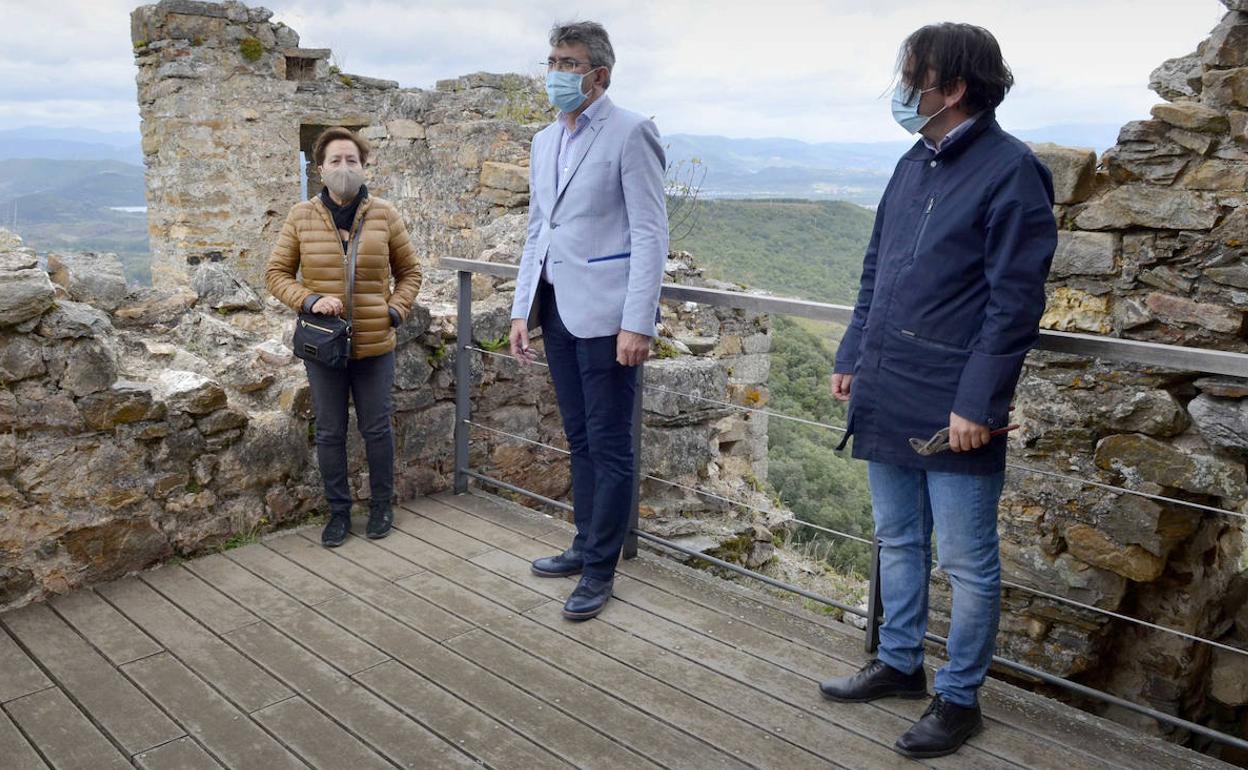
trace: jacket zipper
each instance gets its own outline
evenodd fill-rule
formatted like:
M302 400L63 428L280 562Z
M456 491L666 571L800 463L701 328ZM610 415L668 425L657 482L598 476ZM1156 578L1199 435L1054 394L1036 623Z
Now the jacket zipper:
M922 222L915 240L912 259L911 262L916 257L921 241L931 217L930 216L933 209L936 195L932 194L928 200L922 216Z
M950 343L940 341L920 336L908 329L899 329L900 334L924 344L937 348L944 349L953 352L966 353L966 349L957 346Z

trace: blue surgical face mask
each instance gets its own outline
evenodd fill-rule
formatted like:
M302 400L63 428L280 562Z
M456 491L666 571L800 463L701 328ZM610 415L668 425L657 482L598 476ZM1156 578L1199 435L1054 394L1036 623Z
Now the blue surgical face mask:
M564 113L572 113L584 104L588 97L582 90L582 85L585 74L567 72L551 71L547 73L546 89L550 103Z
M908 100L905 93L909 90L905 84L899 83L894 91L892 98L892 114L895 120L905 129L912 134L917 133L930 121L946 109L947 105L937 112L930 116L924 116L919 113L919 105L922 95L939 87L935 87L915 91Z

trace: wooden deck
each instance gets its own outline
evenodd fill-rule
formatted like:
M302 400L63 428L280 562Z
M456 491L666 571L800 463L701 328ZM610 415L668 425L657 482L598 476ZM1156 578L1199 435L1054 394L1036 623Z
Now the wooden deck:
M527 560L567 545L567 525L480 493L423 497L396 513L396 532L382 542L353 537L337 551L320 548L315 529L287 533L250 546L173 565L0 616L0 765L9 770L32 768L348 768L724 768L1042 768L1047 770L1228 768L1217 762L994 681L983 692L989 727L956 756L918 764L892 753L890 744L922 711L925 703L891 700L868 705L836 705L821 700L817 681L853 670L864 661L860 633L646 554L622 566L614 600L599 619L579 624L565 622L558 611L573 582L531 577Z

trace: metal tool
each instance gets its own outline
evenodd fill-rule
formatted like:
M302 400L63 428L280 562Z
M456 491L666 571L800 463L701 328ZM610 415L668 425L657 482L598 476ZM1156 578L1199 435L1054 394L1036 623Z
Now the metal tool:
M927 439L912 436L908 441L912 449L922 456L929 456L950 450L949 433L949 427L944 427ZM1013 424L1000 429L990 431L989 436L993 437L1003 435L1018 428L1019 424Z

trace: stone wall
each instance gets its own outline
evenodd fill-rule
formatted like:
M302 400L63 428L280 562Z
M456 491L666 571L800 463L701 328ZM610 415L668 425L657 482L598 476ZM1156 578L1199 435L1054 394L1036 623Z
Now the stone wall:
M0 609L148 566L162 560L223 547L324 512L313 446L310 396L301 364L290 353L291 314L260 286L264 262L286 212L299 198L299 146L314 137L308 126L355 125L373 144L369 187L398 205L419 249L425 278L414 313L400 329L396 357L396 491L400 499L448 488L451 474L456 316L453 274L436 266L438 255L518 263L526 233L528 143L550 116L537 84L518 76L473 74L424 91L334 71L329 51L298 49L298 36L261 8L167 0L132 13L147 175L155 287L126 287L117 259L105 254L37 254L0 230ZM643 462L648 474L766 507L766 417L687 397L757 406L766 403L771 329L765 316L665 303L658 357L648 365ZM772 528L784 527L786 514L759 516L668 484L646 481L643 527L756 567L774 556ZM472 353L473 418L502 431L564 446L548 376L544 369L521 370L508 359ZM494 434L475 432L472 466L557 498L568 498L570 480L564 458ZM514 282L475 275L472 341L492 349L506 336ZM667 264L668 281L708 285L689 255L678 254ZM348 439L356 498L367 495L366 465L358 432Z
M1232 9L1196 53L1166 62L1153 73L1151 86L1165 101L1152 108L1152 118L1125 124L1116 145L1098 159L1090 152L1041 145L1036 150L1055 173L1060 230L1044 327L1248 353L1244 319L1248 304L1248 14L1242 1L1225 0ZM1000 524L1007 579L1172 628L1243 647L1248 640L1248 616L1244 612L1242 519L1126 495L1024 472L1013 472L1008 487ZM1034 354L1019 389L1016 414L1022 427L1014 441L1012 459L1022 465L1247 513L1248 382L1050 354ZM1248 658L1122 622L1017 590L1006 590L1002 654L1154 706L1242 733L1248 698Z
M472 75L438 84L437 90L399 89L396 83L337 71L330 50L300 48L297 32L271 20L272 12L232 2L220 3L168 0L133 11L132 26L145 165L154 286L166 288L187 284L190 265L211 255L232 267L251 284L259 288L266 259L289 209L301 199L302 149L309 152L320 128L341 124L356 129L374 145L368 173L370 189L399 205L426 266L441 256L477 256L483 248L473 229L526 205L528 141L548 116L543 95L521 76ZM311 191L319 189L314 169L309 167Z

